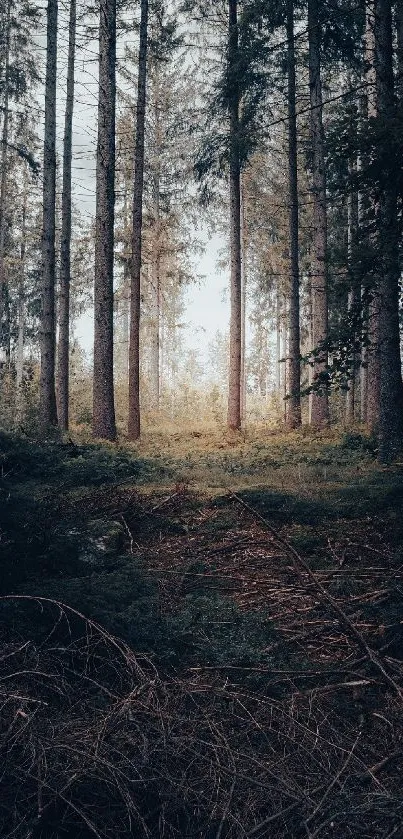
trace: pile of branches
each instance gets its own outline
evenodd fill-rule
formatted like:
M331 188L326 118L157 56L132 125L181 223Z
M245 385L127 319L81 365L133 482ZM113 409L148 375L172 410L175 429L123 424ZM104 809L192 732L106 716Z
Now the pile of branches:
M248 692L218 673L197 668L180 676L161 677L151 660L137 654L94 622L61 603L40 598L11 597L0 600L4 627L0 635L0 760L1 770L0 835L5 839L116 839L120 837L179 839L243 839L340 836L344 839L389 839L403 833L401 722L401 699L381 683L370 685L382 695L382 713L365 714L365 687L360 682L341 685L335 701L334 684L315 693L291 689L284 697L271 697L263 686L259 692ZM354 701L362 703L362 719L358 728L344 712L347 703Z

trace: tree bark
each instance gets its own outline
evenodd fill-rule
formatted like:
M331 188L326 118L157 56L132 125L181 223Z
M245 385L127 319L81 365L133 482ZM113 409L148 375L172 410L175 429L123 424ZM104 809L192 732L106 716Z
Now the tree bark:
M348 313L355 323L356 311L359 300L359 291L354 277L355 271L354 264L358 231L358 197L353 185L350 182L347 204L347 250L348 266L350 278L350 288L348 294ZM356 399L356 390L357 356L355 347L357 335L355 329L351 337L353 346L351 357L351 364L350 375L347 383L348 388L346 396L346 425L349 426L353 425L355 421ZM349 168L350 180L353 180L357 167L356 160L352 159L349 163Z
M72 134L74 98L75 43L76 39L76 0L70 0L69 35L67 81L63 159L62 216L61 227L60 272L59 289L59 316L57 396L59 425L62 431L67 431L69 424L69 319L71 271L70 259L71 245L71 176L72 154Z
M230 343L228 405L227 424L230 429L237 430L241 428L241 367L242 345L242 320L241 311L242 307L241 258L241 192L240 185L241 175L239 145L240 99L239 86L237 78L238 34L237 0L229 0L228 77L230 82L229 109L230 134L229 139L229 182L230 204L230 259L231 263L230 286Z
M153 411L159 411L160 401L161 349L160 331L161 321L161 218L160 201L161 179L160 172L161 162L160 158L162 142L160 119L160 90L158 65L154 70L154 139L153 186L154 198L153 203L154 217L151 264L151 323L150 346L150 406Z
M144 143L146 99L147 64L148 4L148 0L141 0L140 40L139 49L138 84L136 119L133 201L132 257L131 266L130 338L129 347L129 403L128 438L133 441L139 438L141 430L140 409L140 308L141 300L140 285L142 254L142 219L144 171Z
M43 165L43 213L42 258L41 367L40 380L40 424L44 431L57 424L57 417L55 387L55 217L56 191L56 84L57 62L57 30L58 4L57 0L48 0L47 13L47 48L45 94L44 160Z
M8 147L9 103L9 74L10 52L10 28L11 0L8 0L5 18L5 46L4 79L3 118L1 156L0 206L0 353L3 347L3 320L5 307L4 301L6 286L5 261L5 238L6 216L6 206Z
M22 423L24 403L23 382L24 352L25 326L25 274L26 252L26 226L27 204L27 179L25 174L24 179L24 186L22 206L21 231L20 258L20 264L18 288L18 326L16 356L16 393L15 427L18 428Z
M246 378L247 374L246 367L246 312L247 290L247 249L248 245L247 240L246 218L245 207L245 190L244 179L241 178L241 337L241 420L244 424L246 417Z
M379 300L379 327L380 339L379 350L380 372L379 452L380 459L384 462L391 460L403 447L403 392L400 350L399 313L399 282L400 278L399 253L399 230L397 210L397 177L392 161L383 177L379 193L379 211L378 215L380 263ZM378 118L384 129L392 124L396 116L394 92L391 0L375 0L375 56Z
M297 140L296 102L296 79L294 37L294 0L287 0L287 55L288 77L288 131L289 213L290 264L289 320L289 343L288 372L289 399L287 409L287 426L291 429L301 426L300 372L300 311L299 288L299 220L298 187Z
M311 114L310 124L312 155L312 168L313 224L312 294L313 332L313 350L320 350L319 356L314 358L313 377L313 385L321 384L318 390L314 389L311 395L311 424L316 427L327 425L329 421L328 390L326 377L327 359L327 352L325 348L321 349L328 337L327 268L326 269L327 232L326 177L325 169L322 92L320 51L321 39L321 30L318 0L308 0L309 73L310 100Z
M110 440L116 439L113 367L113 285L114 239L115 165L116 35L116 0L100 0L98 133L96 177L96 229L95 252L94 313L94 368L93 391L93 436Z
M369 284L370 295L370 301L368 305L368 341L369 345L366 353L367 363L367 388L366 421L370 429L374 433L378 431L380 403L380 357L379 353L380 325L380 306L378 282L372 278ZM365 56L366 72L365 76L367 96L367 118L374 121L377 116L377 91L375 61L375 19L374 0L368 0L366 7ZM378 246L378 219L379 209L377 196L371 195L370 200L372 213L375 219L375 225L368 231L369 244L375 251Z
M400 107L403 103L403 4L402 0L397 0L395 7L397 43L397 68L396 91Z

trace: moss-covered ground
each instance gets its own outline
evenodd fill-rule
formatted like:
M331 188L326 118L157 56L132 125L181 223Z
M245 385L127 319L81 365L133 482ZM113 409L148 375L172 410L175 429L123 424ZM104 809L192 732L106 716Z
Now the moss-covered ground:
M87 617L148 661L169 693L173 684L186 685L186 728L197 682L198 723L193 722L195 777L203 777L200 738L206 722L205 696L216 697L208 712L211 747L219 766L221 747L227 756L213 777L192 800L190 774L180 780L164 758L165 771L187 803L175 808L163 798L151 807L147 791L135 805L140 815L135 827L101 833L102 821L80 814L86 794L62 806L66 828L55 829L55 816L41 819L29 835L42 837L74 835L242 837L403 837L403 801L401 797L403 672L403 463L380 468L373 443L365 434L338 432L281 434L255 429L239 435L197 430L186 434L147 434L137 445L107 446L77 441L36 443L8 436L0 437L0 546L3 644L34 644L36 650L66 649L65 629L55 602L77 611L68 623L69 643L75 643L80 621ZM27 818L20 816L21 834L6 810L2 817L2 835L27 835ZM56 791L48 810L51 815L61 795ZM249 799L249 816L240 804L244 795ZM280 717L270 730L268 713ZM29 689L17 681L14 692ZM301 770L306 759L311 778ZM152 744L152 730L144 735Z

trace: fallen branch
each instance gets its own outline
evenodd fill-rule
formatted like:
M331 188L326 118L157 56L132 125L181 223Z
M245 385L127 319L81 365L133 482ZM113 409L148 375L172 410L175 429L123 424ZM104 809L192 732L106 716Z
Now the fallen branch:
M270 525L264 517L248 504L236 493L229 491L228 495L235 500L267 528L274 538L281 546L285 548L294 561L294 565L299 575L300 579L304 580L299 567L300 565L304 570L320 595L322 601L330 605L339 618L342 623L347 627L362 651L363 651L374 667L382 676L385 681L391 686L403 702L403 693L402 689L395 680L386 670L382 663L376 654L369 646L362 635L348 616L341 608L332 596L326 590L320 581L316 578L314 573L307 563L291 544L283 537L279 534L277 530Z

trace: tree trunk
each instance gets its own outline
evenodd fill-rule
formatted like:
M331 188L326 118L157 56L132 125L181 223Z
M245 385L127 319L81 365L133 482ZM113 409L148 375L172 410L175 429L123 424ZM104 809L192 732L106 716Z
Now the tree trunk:
M397 210L397 180L391 153L391 163L383 178L379 194L379 211L378 215L380 262L379 303L379 327L380 341L379 350L380 372L379 454L380 459L386 463L401 450L403 443L403 392L400 351L399 312L399 282L400 278L399 255L399 230ZM396 117L394 93L391 0L375 0L375 54L378 118L382 127L392 125Z
M368 383L367 370L368 354L366 344L364 340L365 334L365 325L367 322L367 308L365 290L365 285L362 281L360 289L362 328L361 326L361 351L359 375L360 391L360 409L359 418L361 423L367 424L367 409ZM359 246L362 247L365 236L365 207L366 203L364 191L359 190L357 196L357 213L358 217L357 234ZM361 122L366 119L367 109L366 93L360 95L359 106L359 111ZM362 157L360 153L357 158L357 169L358 173L362 173L363 163Z
M289 320L289 313L287 312L286 301L284 299L284 308L282 320L281 345L281 356L284 360L282 366L282 383L281 392L283 420L285 425L288 425L289 409L287 395L289 391L288 370L288 366L287 362L288 356L287 323Z
M70 262L71 240L71 175L72 153L72 131L74 100L74 75L76 28L76 0L70 0L69 37L68 55L67 86L63 156L63 173L61 239L60 264L59 307L58 364L58 417L61 430L66 431L69 425L69 315L71 273Z
M247 288L247 237L245 207L245 191L244 180L241 178L241 290L241 352L241 421L244 422L246 417L246 310Z
M240 178L241 180L239 145L240 99L237 75L238 35L237 0L229 0L228 76L230 80L229 103L230 137L230 165L229 180L230 202L230 255L231 265L230 288L230 304L231 308L230 323L230 345L228 402L227 424L230 429L237 430L241 428L241 375L242 323L241 310L242 306L241 271L241 222L240 205L241 201Z
M129 361L129 403L128 436L129 440L135 440L139 438L141 429L140 416L140 305L141 301L140 286L142 246L142 217L144 170L144 144L146 97L147 63L148 0L141 0L140 40L139 49L138 84L134 168L132 246L131 279L130 326Z
M55 387L55 215L56 193L56 84L57 62L57 30L58 4L57 0L48 0L47 13L47 47L45 97L44 157L43 166L43 223L42 246L42 293L41 344L40 403L40 423L43 430L57 425L57 417Z
M355 271L354 266L358 225L358 197L353 185L350 182L347 209L347 236L348 266L350 277L350 289L348 295L348 312L354 323L359 299L359 294L354 276ZM356 339L356 331L354 330L351 336L353 346L351 358L351 366L350 375L347 383L348 387L346 397L346 425L351 426L355 423L356 390L357 354L355 349ZM352 180L356 172L357 165L355 160L352 159L349 163L349 169L350 179Z
M367 396L366 419L368 425L372 432L378 431L380 403L380 360L379 351L380 325L379 321L380 307L378 282L372 279L370 286L371 297L368 307L368 337L369 345L367 351ZM375 49L374 30L375 26L374 5L374 0L368 0L366 11L365 48L367 104L367 118L374 120L377 116L377 92L375 62ZM378 237L378 230L372 229L368 234L372 249L376 250ZM370 198L373 216L377 219L379 211L378 198L373 196Z
M281 394L282 371L281 366L281 332L282 328L281 313L281 300L279 287L277 283L276 294L276 366L275 370L276 374L276 397L280 406Z
M113 441L116 437L113 368L113 284L114 238L115 166L115 109L116 87L115 69L116 51L116 0L100 0L98 131L96 179L96 223L95 256L94 307L94 368L93 391L93 436Z
M9 73L10 51L10 26L11 0L8 0L5 18L5 46L4 79L3 120L2 134L1 161L0 204L0 354L3 346L3 321L5 306L4 300L6 285L5 262L5 238L6 216L6 206L8 147L9 103Z
M18 288L18 326L16 356L16 393L15 427L17 428L21 425L23 417L24 402L23 383L24 349L25 327L25 276L26 232L27 194L27 180L25 175L22 209L21 230L20 259L20 264Z
M400 106L403 106L403 4L402 0L397 0L395 7L397 43L397 77L396 92Z
M289 343L288 372L289 399L287 409L287 426L291 429L299 427L301 423L300 375L300 312L299 289L299 218L298 195L297 139L296 104L296 81L294 35L294 0L287 0L287 53L288 75L288 141L289 201L290 272L289 317Z
M153 411L158 411L160 404L160 385L161 363L160 353L161 299L161 223L160 200L161 181L160 172L161 161L160 159L162 142L160 121L160 91L158 63L154 70L154 137L153 186L154 198L153 202L154 218L152 244L151 267L151 324L150 347L150 406Z
M152 256L151 287L151 324L150 347L150 406L153 411L158 411L160 399L160 383L161 361L160 354L160 305L161 301L160 276L161 264L159 234L159 221L156 223L154 245L155 251Z
M324 148L323 115L320 58L321 30L319 15L318 0L308 0L309 66L309 79L311 116L310 123L312 154L312 188L314 220L313 225L312 292L313 334L313 349L321 352L314 358L313 379L314 390L311 396L311 424L316 427L327 425L329 421L328 392L326 371L327 365L327 352L325 348L321 349L328 337L328 318L326 266L327 234L326 182Z

